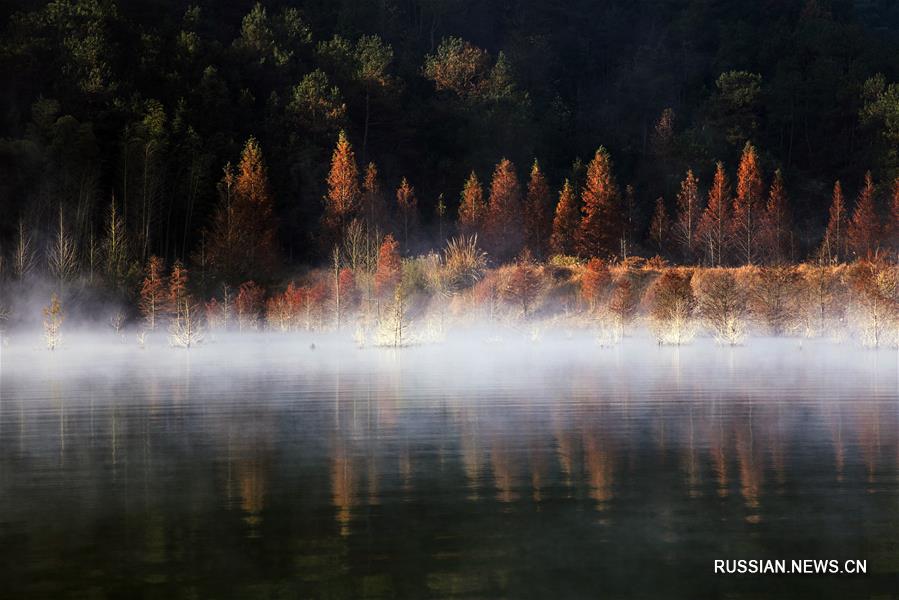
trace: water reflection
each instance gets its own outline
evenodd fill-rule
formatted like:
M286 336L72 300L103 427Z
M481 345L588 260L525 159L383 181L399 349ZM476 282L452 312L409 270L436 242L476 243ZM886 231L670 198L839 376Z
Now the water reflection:
M111 585L123 595L147 585L161 586L178 596L208 596L223 588L240 597L264 597L289 588L301 595L341 597L534 596L564 574L571 595L596 589L626 590L634 561L655 564L656 578L636 583L648 593L688 580L699 586L711 560L735 550L763 557L848 556L869 559L879 574L866 579L867 590L890 589L899 569L889 543L899 534L899 409L895 367L815 356L705 354L665 353L638 357L596 354L544 365L538 356L518 356L519 366L472 362L435 369L427 360L374 354L349 367L336 358L303 365L278 357L230 373L193 359L153 367L124 357L121 368L99 374L88 369L4 370L0 388L0 559L23 557L6 567L15 597L60 597L110 584L104 565L114 558L126 574ZM216 561L230 566L227 588L212 575Z

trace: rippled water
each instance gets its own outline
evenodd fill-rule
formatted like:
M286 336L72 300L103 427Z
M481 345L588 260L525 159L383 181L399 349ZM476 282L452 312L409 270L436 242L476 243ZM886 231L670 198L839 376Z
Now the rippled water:
M381 598L508 597L513 598L896 597L899 590L899 395L896 352L870 352L787 341L757 341L732 351L701 342L678 351L634 340L615 350L582 343L478 344L390 351L366 350L319 341L318 348L277 338L184 351L97 346L81 352L75 343L53 356L30 348L4 349L0 364L0 596L14 598ZM855 558L868 560L867 576L729 576L712 574L715 558Z

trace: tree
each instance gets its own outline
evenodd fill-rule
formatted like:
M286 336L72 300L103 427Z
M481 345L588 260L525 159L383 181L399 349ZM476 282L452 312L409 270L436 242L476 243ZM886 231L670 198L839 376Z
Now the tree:
M250 280L240 284L237 295L235 299L235 308L237 316L238 326L240 330L257 330L264 303L265 290L254 281Z
M880 245L880 226L874 203L875 189L871 173L869 170L865 176L864 184L859 194L855 209L847 228L847 239L848 247L857 258L869 258L874 256Z
M746 334L746 325L745 321L747 302L746 295L739 285L731 272L726 270L710 270L702 274L698 289L698 310L703 319L712 331L715 338L719 343L733 346L739 344L744 338Z
M625 275L620 277L615 281L608 305L608 310L613 322L615 333L615 338L620 339L624 336L624 332L636 314L639 301L631 279Z
M595 310L605 293L607 288L611 281L611 275L604 260L597 258L592 258L587 263L584 271L581 277L581 282L580 293L582 301L586 304L591 312Z
M483 188L477 177L476 173L472 171L465 183L463 189L458 214L458 221L460 232L463 236L472 236L482 232L487 209L483 194Z
M508 260L519 252L523 240L522 229L522 203L520 186L514 164L504 157L496 166L492 178L485 225L486 241L489 253L498 261Z
M685 261L692 261L695 257L695 251L696 231L701 212L698 184L698 180L694 175L692 170L688 170L677 195L677 217L672 229L672 237L680 248L682 256Z
M77 272L78 264L78 259L75 241L65 227L62 208L60 204L58 216L58 224L47 255L50 273L55 277L60 285L74 278Z
M834 185L831 205L829 211L829 219L820 253L830 262L841 262L846 258L847 250L847 212L840 182L838 179Z
M418 205L414 187L409 184L408 180L404 177L401 182L399 187L396 192L397 205L401 216L403 225L404 249L407 253L409 250L409 245L410 229L416 225L417 221L417 211Z
M146 329L152 331L156 329L161 314L164 310L166 293L165 292L165 283L163 278L164 268L164 263L162 259L154 255L149 258L145 270L145 277L141 286L138 308L144 318Z
M744 71L729 71L721 74L716 82L716 93L714 107L719 126L724 132L726 141L731 144L738 144L747 139L752 137L758 128L758 111L761 95L761 75Z
M769 261L778 264L785 262L792 257L792 240L791 215L788 198L785 190L781 170L779 169L775 171L769 194L762 225L762 234L761 238Z
M377 167L374 162L370 162L366 169L363 180L361 197L362 201L363 217L371 230L383 228L386 224L387 218L387 210L382 193Z
M102 251L106 277L117 289L123 289L125 277L127 276L128 262L130 254L130 247L124 217L118 210L117 204L113 196L107 216L107 220L102 245Z
M601 146L588 166L586 179L582 193L582 216L576 233L575 244L576 253L582 257L608 257L616 255L620 249L619 244L623 225L618 187L612 174L610 154Z
M692 290L690 273L683 273L673 270L667 270L654 282L651 293L651 303L650 309L652 325L660 344L680 345L692 340L693 332L691 324L695 305L695 298Z
M292 123L311 134L313 138L317 141L327 134L332 134L339 126L345 122L347 109L339 88L330 82L327 75L319 69L315 69L304 76L291 92L290 100L286 107L286 114Z
M888 332L896 332L896 320L899 313L899 268L878 257L872 260L865 258L856 263L850 275L851 288L860 312L862 331L862 342L867 346L877 348L883 343Z
M212 231L206 236L209 241L207 252L209 262L219 278L232 285L249 277L262 278L270 277L278 261L277 234L267 173L260 146L252 136L245 144L236 173L228 165L219 187L221 200L213 220Z
M744 264L751 265L758 261L759 255L759 246L758 233L762 212L762 199L763 187L761 174L756 151L750 142L746 142L743 150L737 174L737 189L733 205L733 211L731 223L732 237L732 243L738 260Z
M550 250L553 255L572 255L575 251L575 236L579 222L580 212L576 194L568 179L566 179L560 192L559 199L555 210L550 241Z
M434 82L437 90L445 90L453 92L462 98L476 97L483 93L490 71L489 66L490 58L487 52L458 37L450 37L442 40L435 54L427 56L423 71L425 76Z
M402 274L402 264L400 255L398 249L398 244L391 234L387 234L382 243L378 255L377 269L375 275L375 293L380 298L389 297L393 292L395 287L399 284Z
M45 337L48 349L52 351L59 347L61 340L61 327L65 317L60 300L56 293L53 293L49 305L43 309L43 314L44 318L43 322Z
M24 221L20 218L17 225L16 232L16 239L13 253L12 268L14 277L18 279L23 279L33 270L35 262L35 254L33 246L32 237L29 229L25 227Z
M525 235L527 246L535 257L547 257L549 241L551 234L553 216L549 188L545 177L539 166L538 161L534 160L527 188L525 207Z
M327 194L325 200L325 211L323 222L329 241L334 242L342 236L344 228L357 213L360 194L359 181L359 176L354 153L345 133L341 131L338 136L338 140L332 155L330 172L327 178Z
M541 290L541 282L539 273L528 251L526 249L511 269L503 289L503 294L508 301L521 307L523 317L527 317Z
M188 295L189 272L180 261L176 261L172 266L165 305L166 311L172 318L176 318L180 309L184 308L183 304Z
M367 150L367 145L371 123L371 96L377 90L385 90L392 86L393 80L388 71L394 55L391 45L385 43L377 36L364 35L356 42L355 57L358 65L356 75L363 85L365 97L364 126L363 131L362 157L365 161Z
M660 197L656 201L655 210L650 225L650 238L654 243L659 254L663 254L666 250L668 242L670 230L670 221L665 206L664 199Z
M716 172L709 192L707 205L697 225L696 235L707 264L717 266L724 263L724 251L727 244L730 219L729 211L730 197L730 188L723 164L719 161L716 168Z

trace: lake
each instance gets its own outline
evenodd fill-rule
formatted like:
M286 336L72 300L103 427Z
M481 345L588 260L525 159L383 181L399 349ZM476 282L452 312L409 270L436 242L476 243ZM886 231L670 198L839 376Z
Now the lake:
M259 336L182 350L73 339L54 355L26 344L2 348L0 371L0 596L11 598L748 598L771 597L895 598L899 592L899 385L896 350L872 352L826 343L752 339L745 348L721 348L704 339L678 350L637 338L607 349L585 340L483 342L477 339L403 350L363 349L332 340ZM714 559L866 559L864 575L715 575Z

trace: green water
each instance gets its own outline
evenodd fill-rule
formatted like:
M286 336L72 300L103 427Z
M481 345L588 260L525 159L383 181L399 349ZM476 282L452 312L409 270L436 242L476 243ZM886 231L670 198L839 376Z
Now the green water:
M74 344L52 357L32 349L4 349L0 366L0 596L7 598L745 598L773 597L896 598L899 591L899 407L895 352L870 353L785 341L726 351L702 342L678 351L631 340L616 351L586 343L471 345L386 352L318 342L318 349L277 339L197 348L188 353L161 348L142 351L104 346L81 352ZM782 559L825 558L867 560L867 575L715 575L713 560L741 558Z

